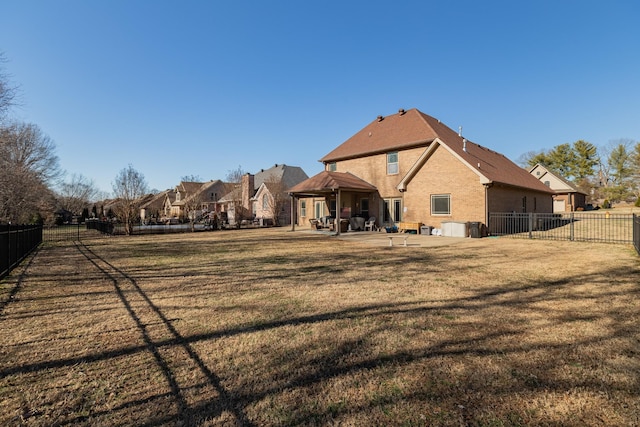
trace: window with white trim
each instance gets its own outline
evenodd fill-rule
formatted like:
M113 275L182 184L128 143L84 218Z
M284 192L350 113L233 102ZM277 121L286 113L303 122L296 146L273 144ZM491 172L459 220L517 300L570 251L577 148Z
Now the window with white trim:
M306 217L306 200L301 200L300 205L300 212L301 217Z
M332 162L328 164L328 171L335 171L337 170L337 166L336 162Z
M431 196L431 215L450 215L451 211L450 194L435 194Z
M394 175L399 173L398 158L398 152L389 152L391 153L387 153L387 174L390 175Z

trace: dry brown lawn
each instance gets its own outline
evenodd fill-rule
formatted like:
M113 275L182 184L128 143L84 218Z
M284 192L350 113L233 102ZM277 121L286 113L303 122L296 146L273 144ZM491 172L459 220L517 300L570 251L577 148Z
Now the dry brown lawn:
M230 425L263 426L319 425L388 426L640 425L640 259L629 246L494 238L461 240L454 245L428 248L373 246L326 236L272 229L135 237L98 238L44 245L0 284L0 425L60 426L65 425L141 426Z

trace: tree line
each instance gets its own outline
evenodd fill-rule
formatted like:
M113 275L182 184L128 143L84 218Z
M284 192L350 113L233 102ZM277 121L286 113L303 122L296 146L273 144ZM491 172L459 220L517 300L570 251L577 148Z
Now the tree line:
M3 66L7 61L0 51L0 223L26 224L31 223L52 224L75 218L88 217L90 204L98 200L108 198L107 194L100 192L92 180L80 174L70 173L61 169L54 141L36 124L23 122L12 118L10 114L13 108L20 104L18 86L12 83ZM113 183L114 195L119 202L115 204L116 215L120 217L130 215L133 200L139 198L148 191L142 175L129 166L120 172Z
M539 163L572 182L582 191L589 195L593 204L602 201L606 204L626 201L639 203L640 193L640 143L627 139L611 141L607 146L598 148L592 143L582 140L571 143L559 144L551 149L544 151L527 153L521 156L520 162L523 166L532 167Z

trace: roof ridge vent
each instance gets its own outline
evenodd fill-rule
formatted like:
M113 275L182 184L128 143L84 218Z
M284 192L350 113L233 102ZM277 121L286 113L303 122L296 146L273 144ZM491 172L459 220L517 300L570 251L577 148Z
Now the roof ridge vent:
M399 115L401 116L405 114L405 110L401 108L401 109L398 110Z
M377 121L380 122L385 119L384 118L382 115L378 115L377 117Z

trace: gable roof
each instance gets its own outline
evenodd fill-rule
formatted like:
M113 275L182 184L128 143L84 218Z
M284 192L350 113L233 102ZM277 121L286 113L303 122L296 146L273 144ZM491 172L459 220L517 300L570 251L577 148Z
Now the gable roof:
M302 168L295 166L290 166L283 164L277 164L270 168L265 170L264 169L254 175L254 191L257 191L263 183L275 182L282 183L283 188L287 189L308 178L308 175L304 172Z
M316 175L300 183L289 189L289 193L300 195L306 194L311 195L327 193L333 192L339 189L340 190L371 192L376 191L376 187L371 184L348 172L344 172L322 171Z
M172 190L168 189L156 194L149 198L146 202L141 205L141 209L161 209L164 204L165 200L169 195L170 193L174 193L174 198L176 193Z
M551 170L545 166L540 163L539 162L528 170L530 174L543 183L546 175L549 175L564 185L564 188L557 188L549 187L556 193L580 193L585 195L589 195L577 187L571 182L566 179L558 173ZM537 171L543 171L538 177L533 173Z
M486 184L497 183L536 190L547 193L554 193L550 189L526 171L501 154L472 142L463 137L438 120L415 109L401 110L396 114L385 117L379 117L321 159L325 163L368 156L393 151L397 151L413 148L425 147L425 152L402 180L399 189L404 190L413 177L438 147L445 148L479 176L481 182Z

